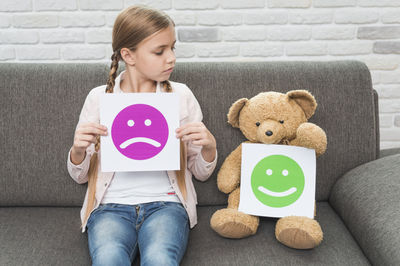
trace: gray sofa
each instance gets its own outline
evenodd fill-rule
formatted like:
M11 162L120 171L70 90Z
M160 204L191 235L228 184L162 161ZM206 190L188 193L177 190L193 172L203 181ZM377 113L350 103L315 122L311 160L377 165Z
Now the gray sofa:
M365 64L352 61L331 62L178 63L171 79L187 84L199 100L204 116L204 122L217 138L219 160L216 170L210 179L204 183L195 181L198 198L198 224L191 232L188 247L181 265L400 265L400 156L397 150L385 151L384 156L380 156L379 139L378 103L376 92L372 88L370 74ZM90 265L86 235L80 232L79 210L83 201L86 185L78 185L69 177L66 167L66 157L73 140L74 131L85 96L94 87L105 83L109 66L102 64L4 64L0 65L0 163L0 265ZM319 104L316 113L311 120L326 131L328 138L328 151L317 160L317 218L324 230L324 240L320 246L312 250L296 250L285 247L275 240L274 229L276 219L262 218L256 235L242 240L223 239L210 229L209 222L212 214L226 205L228 196L218 191L216 184L216 174L224 159L244 138L238 129L232 128L226 121L226 115L231 103L242 97L251 97L262 91L274 90L284 92L293 89L306 89L313 93Z

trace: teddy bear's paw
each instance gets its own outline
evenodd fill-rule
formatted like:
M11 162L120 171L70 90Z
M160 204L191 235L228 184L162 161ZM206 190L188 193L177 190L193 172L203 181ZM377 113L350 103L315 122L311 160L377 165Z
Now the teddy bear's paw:
M319 224L316 220L306 217L294 216L289 216L279 219L276 225L275 234L278 241L287 246L292 248L299 249L310 249L314 248L320 244L323 238L323 233L321 228Z
M308 148L315 150L317 157L325 153L327 146L327 140L326 133L318 126L312 123L307 122L302 124L301 124L297 130L296 137L295 139L291 141L291 145L300 146Z
M259 223L259 217L249 215L238 211L234 209L222 209L215 212L211 218L210 224L213 230L217 232L220 235L227 238L243 238L247 237L256 233Z

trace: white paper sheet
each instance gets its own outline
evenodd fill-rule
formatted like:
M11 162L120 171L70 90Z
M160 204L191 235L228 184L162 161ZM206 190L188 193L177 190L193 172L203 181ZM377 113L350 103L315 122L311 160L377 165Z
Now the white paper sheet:
M270 217L282 217L292 215L314 218L315 189L316 159L314 150L301 147L282 145L242 143L241 183L240 202L238 210L248 214Z
M180 168L180 159L179 140L175 136L175 131L179 126L179 96L175 93L124 93L122 94L104 94L100 96L100 123L108 128L108 136L101 136L101 163L103 172L122 171L144 171L167 170L176 170Z

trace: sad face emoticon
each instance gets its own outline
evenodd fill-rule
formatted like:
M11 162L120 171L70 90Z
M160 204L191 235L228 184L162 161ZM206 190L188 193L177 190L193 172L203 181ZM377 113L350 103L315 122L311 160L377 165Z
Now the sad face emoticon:
M296 161L284 155L272 155L266 157L259 161L253 170L251 176L251 184L252 190L257 199L266 206L279 208L289 206L299 199L304 189L305 181L305 177L303 171Z
M138 160L145 160L153 157L162 151L167 142L169 133L168 124L165 118L159 110L147 104L135 104L126 107L118 113L113 122L111 132L113 142L118 151L125 156L131 159Z

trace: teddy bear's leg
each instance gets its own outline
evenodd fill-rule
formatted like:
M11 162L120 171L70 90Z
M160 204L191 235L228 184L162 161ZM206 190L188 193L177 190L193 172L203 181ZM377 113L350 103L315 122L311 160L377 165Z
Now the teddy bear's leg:
M319 224L316 220L306 217L300 216L287 216L279 219L276 225L275 231L275 235L278 241L287 246L292 248L299 249L311 249L319 245L323 238L323 233L321 228Z
M228 204L227 208L233 209L237 210L239 206L240 198L240 188L238 188L231 192L228 198Z
M238 211L239 202L240 196L240 188L238 188L229 195L227 208L216 211L211 218L210 224L214 231L224 237L231 238L243 238L255 234L257 230L259 223L259 218L255 216L249 215Z

